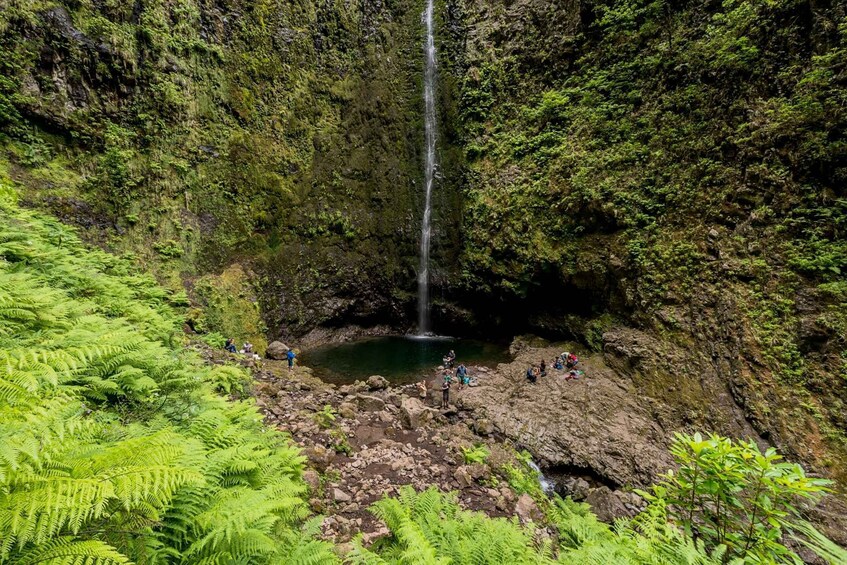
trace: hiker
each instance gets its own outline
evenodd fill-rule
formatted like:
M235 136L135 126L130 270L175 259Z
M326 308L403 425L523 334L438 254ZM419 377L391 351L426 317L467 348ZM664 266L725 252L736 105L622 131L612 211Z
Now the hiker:
M568 353L567 355L566 362L566 366L568 369L572 369L576 367L578 365L579 361L577 357L574 353Z
M224 349L229 352L231 353L235 353L237 352L236 347L234 343L234 338L228 338L226 341Z
M448 408L449 404L449 393L451 378L448 373L442 384L441 391L442 389L442 402L441 407L444 409Z
M287 353L286 355L288 363L289 373L293 370L294 363L295 361L296 355L293 350L290 349Z
M250 342L245 342L240 352L240 353L252 356L253 352L253 344L249 343Z
M531 383L535 383L537 381L536 368L531 366L527 369L526 376L527 380Z
M464 364L460 364L456 372L456 376L459 382L460 388L461 390L465 385L469 384L469 378L467 369Z
M542 359L540 362L539 369L539 373L541 377L545 377L547 376L546 365L545 361Z
M445 364L448 368L453 368L456 357L455 351L454 350L450 350L446 357L444 358Z
M556 357L553 364L554 369L559 370L559 371L564 369L564 366L561 357Z
M582 371L578 371L574 369L573 369L569 371L565 377L565 380L579 379L577 378L582 375Z
M415 384L416 385L420 398L425 399L426 399L427 395L427 384L425 379Z

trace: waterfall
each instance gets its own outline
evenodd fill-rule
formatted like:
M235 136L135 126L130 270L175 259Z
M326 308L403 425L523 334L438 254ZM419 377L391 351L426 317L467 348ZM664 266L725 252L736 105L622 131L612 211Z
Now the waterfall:
M424 89L425 123L425 201L420 244L420 262L418 274L418 334L425 335L431 332L430 307L430 250L431 236L432 194L436 173L437 120L435 96L436 74L436 52L434 34L434 0L427 0L427 6L423 17L426 27Z

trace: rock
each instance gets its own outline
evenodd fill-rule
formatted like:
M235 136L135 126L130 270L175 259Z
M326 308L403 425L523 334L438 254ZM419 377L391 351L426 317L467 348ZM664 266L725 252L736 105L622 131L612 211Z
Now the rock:
M270 359L278 360L282 360L286 359L286 356L290 349L288 346L283 343L278 341L275 341L268 345L266 352L266 356Z
M402 398L399 394L395 393L389 393L386 397L387 403L398 408L402 405Z
M320 471L325 471L327 467L331 464L335 456L334 452L322 446L314 445L304 450L304 453L309 460L314 466L314 467Z
M458 468L454 471L453 476L454 480L458 483L459 487L463 489L470 487L474 483L473 479L465 466L463 466Z
M590 490L584 501L589 504L594 512L601 521L611 523L618 518L632 516L632 512L627 508L623 499L618 493L604 486Z
M405 457L394 460L391 464L391 469L394 471L412 469L415 465L414 460L410 457Z
M365 546L369 546L374 542L379 539L390 536L391 534L390 530L384 525L380 525L380 526L376 531L372 532L367 532L362 535L362 541Z
M521 522L525 524L530 521L535 522L542 521L543 515L532 498L528 494L524 493L518 499L515 508L515 513L519 518Z
M356 401L360 409L366 411L379 412L385 410L385 403L380 397L369 395L360 394L356 396Z
M476 420L473 424L473 428L476 433L480 435L487 436L493 434L494 430L494 424L489 420L484 418Z
M333 488L333 500L340 503L348 503L352 501L352 497L348 494L338 488Z
M304 471L302 476L304 481L309 488L309 493L315 494L319 492L321 483L320 476L316 471L310 469Z
M350 402L342 402L339 406L338 411L339 415L343 418L350 419L354 419L358 410L356 405Z
M417 398L405 398L402 402L400 412L401 421L406 428L411 429L415 429L432 420L434 416L435 411L427 407Z
M389 381L383 377L378 375L375 375L368 378L367 383L369 390L374 391L383 390L389 387Z

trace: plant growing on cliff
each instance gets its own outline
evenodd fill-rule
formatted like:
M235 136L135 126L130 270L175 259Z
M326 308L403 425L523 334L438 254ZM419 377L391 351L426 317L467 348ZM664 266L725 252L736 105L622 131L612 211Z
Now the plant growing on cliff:
M796 503L801 500L816 502L826 491L830 481L807 477L799 465L783 462L773 447L761 452L755 442L734 441L716 435L705 439L699 434L691 435L677 434L670 451L679 465L679 471L669 471L662 482L654 486L651 493L641 492L649 501L668 506L670 517L682 526L687 534L696 539L702 539L711 547L726 546L729 555L766 562L797 561L797 556L781 543L784 532L795 527L800 515Z
M469 448L463 447L461 448L464 460L466 464L470 464L485 463L490 454L490 450L484 445L480 444Z

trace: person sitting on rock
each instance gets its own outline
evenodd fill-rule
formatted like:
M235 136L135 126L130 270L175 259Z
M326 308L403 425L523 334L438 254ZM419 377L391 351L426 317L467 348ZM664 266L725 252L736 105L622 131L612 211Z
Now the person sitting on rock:
M449 392L451 384L451 378L448 373L447 378L443 381L441 389L442 391L442 402L441 407L444 409L448 408L449 404Z
M561 357L556 357L555 361L554 359L553 365L554 369L559 370L563 370L564 366Z
M234 338L228 338L226 341L224 349L229 352L232 353L236 353L237 351Z
M240 352L240 353L252 356L253 352L253 344L249 343L250 342L245 342Z
M531 383L535 383L537 380L536 368L534 367L530 367L527 369L526 376L527 380Z
M582 374L582 371L578 371L574 369L571 369L567 374L565 378L565 380L569 380L576 379Z
M568 369L572 369L576 367L578 365L579 361L577 357L574 353L568 353L566 362L566 366Z

